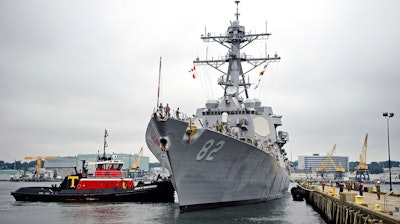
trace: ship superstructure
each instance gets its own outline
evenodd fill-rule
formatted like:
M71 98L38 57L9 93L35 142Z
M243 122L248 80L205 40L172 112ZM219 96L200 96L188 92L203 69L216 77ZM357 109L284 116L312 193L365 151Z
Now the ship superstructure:
M228 28L226 34L219 36L214 36L207 34L200 36L205 41L214 41L228 48L228 53L224 58L216 60L201 60L197 58L193 63L197 65L208 65L221 72L222 76L218 78L218 84L224 88L224 94L221 98L207 100L205 107L198 108L195 116L187 119L173 118L158 110L153 113L146 132L146 143L155 156L169 169L178 198L181 210L184 211L221 206L251 203L278 198L287 192L290 180L289 173L289 163L283 146L288 140L287 132L277 131L277 127L281 126L281 116L274 114L271 107L261 105L261 100L249 97L248 89L251 85L245 78L248 73L257 67L269 62L281 60L278 56L258 58L252 58L241 53L241 49L258 39L266 39L270 34L266 33L258 34L250 34L245 32L245 27L239 24L239 13L237 8L235 15L235 19ZM242 62L250 63L251 68L244 72ZM227 72L223 71L221 65L228 64Z

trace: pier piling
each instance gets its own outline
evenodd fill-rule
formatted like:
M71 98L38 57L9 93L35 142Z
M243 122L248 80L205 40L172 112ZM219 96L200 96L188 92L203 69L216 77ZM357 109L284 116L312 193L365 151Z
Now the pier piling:
M329 224L346 224L377 223L400 224L400 217L392 214L395 214L398 207L393 206L390 208L395 211L384 211L380 209L381 205L377 203L376 194L372 193L366 193L362 196L360 196L356 193L352 192L340 192L338 196L334 187L330 190L325 189L325 193L318 186L312 185L300 185L304 188L309 190L305 190L305 196L306 202L312 206L325 220ZM394 205L400 205L400 197L393 197L392 201Z

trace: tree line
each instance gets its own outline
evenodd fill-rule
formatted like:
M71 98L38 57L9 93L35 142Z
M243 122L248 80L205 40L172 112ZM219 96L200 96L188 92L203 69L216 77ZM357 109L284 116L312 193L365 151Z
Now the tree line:
M36 161L25 162L17 161L11 163L0 160L0 168L1 170L6 169L12 169L21 170L25 170L25 171L32 167L35 168L36 166Z
M370 174L379 174L384 172L383 168L389 168L389 162L387 161L383 161L381 162L371 162L370 164L366 164L368 165L368 169ZM356 171L358 167L359 163L358 161L352 161L354 162L349 162L349 171L352 172ZM398 161L391 161L391 167L398 167L400 166L400 162ZM292 163L292 166L296 168L298 166L298 162L297 160Z
M387 161L383 161L381 162L371 162L370 164L366 164L368 165L368 170L370 174L375 174L384 173L383 168L389 168L389 162ZM351 172L355 172L353 171L357 170L359 163L358 161L354 162L349 162L349 171ZM391 161L391 167L398 167L400 166L400 162L398 161Z

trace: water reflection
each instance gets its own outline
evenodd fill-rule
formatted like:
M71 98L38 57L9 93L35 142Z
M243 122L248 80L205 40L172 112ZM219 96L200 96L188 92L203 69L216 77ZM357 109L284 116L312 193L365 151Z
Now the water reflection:
M200 211L189 213L183 213L178 215L178 223L233 223L325 223L323 219L308 205L304 202L296 202L292 200L290 195L286 195L285 197L264 203L231 207L209 210Z
M32 183L0 183L0 223L22 223L26 222L33 223L97 223L164 223L193 224L200 223L252 223L318 223L324 223L323 219L308 205L304 202L299 202L293 201L290 194L288 194L282 198L264 203L206 210L184 213L179 213L179 205L172 203L101 203L97 202L83 203L54 203L32 202L16 202L9 193L22 186L32 185Z

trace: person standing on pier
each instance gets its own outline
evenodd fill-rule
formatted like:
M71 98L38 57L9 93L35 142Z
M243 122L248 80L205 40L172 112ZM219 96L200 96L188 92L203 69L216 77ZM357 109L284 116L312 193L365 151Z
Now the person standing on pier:
M351 193L351 182L349 181L346 182L346 187L349 193L350 191Z
M364 186L364 184L362 180L359 185L359 195L362 196L363 196Z
M340 192L343 192L344 188L344 183L341 181L339 185Z
M376 183L376 187L377 197L379 201L380 199L380 190L381 192L380 185L380 181L377 181Z

